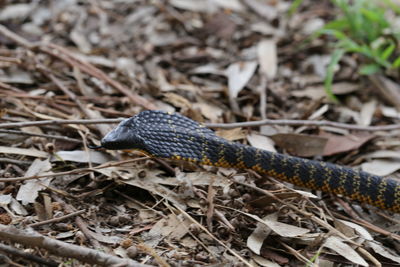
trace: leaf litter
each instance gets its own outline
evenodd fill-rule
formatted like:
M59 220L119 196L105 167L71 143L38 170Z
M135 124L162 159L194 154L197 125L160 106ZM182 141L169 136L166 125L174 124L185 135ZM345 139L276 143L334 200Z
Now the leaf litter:
M0 14L1 25L15 36L0 28L0 98L2 123L65 119L95 119L128 117L146 109L157 109L179 112L201 122L241 122L264 118L326 120L365 126L398 123L398 86L383 76L376 76L368 87L354 70L355 59L349 57L342 60L332 92L340 98L341 104L335 104L324 94L323 81L331 51L319 38L304 42L314 30L326 23L332 15L330 1L303 1L302 8L289 17L290 1L191 1L185 0L157 1L95 1L83 2L63 0L54 3L21 1L2 3ZM132 152L90 151L82 144L97 144L110 125L72 123L64 125L49 125L21 128L22 134L2 132L0 143L0 224L24 227L28 224L44 223L33 228L40 234L151 265L196 266L223 264L230 266L278 266L350 264L364 266L379 262L383 265L399 264L399 236L384 229L396 229L400 216L389 216L374 208L352 203L345 205L334 197L284 183L243 170L196 166L190 163L154 160ZM230 140L265 149L356 167L380 175L398 175L400 148L397 131L365 133L328 127L296 126L264 126L217 130L218 134ZM83 141L78 143L44 137L39 134L69 137ZM44 178L14 181L5 179L36 176ZM8 255L21 265L28 265L28 260ZM65 257L52 255L51 260L62 263ZM78 210L85 211L76 217L64 217ZM83 264L77 259L71 259L74 265ZM43 255L38 249L33 254Z

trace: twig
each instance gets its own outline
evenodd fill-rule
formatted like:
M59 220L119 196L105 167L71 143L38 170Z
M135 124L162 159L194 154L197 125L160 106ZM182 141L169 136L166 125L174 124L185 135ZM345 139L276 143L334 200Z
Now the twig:
M29 132L20 131L16 130L8 130L0 129L0 133L6 133L20 135L32 136L41 137L52 139L60 140L68 142L81 143L82 143L82 141L78 139L66 137L64 136L53 135L45 134L41 134Z
M101 245L97 239L95 239L92 233L88 228L87 223L79 216L78 215L75 219L76 224L89 242L96 250L102 250L104 249ZM54 194L52 197L58 202L62 205L65 210L66 211L70 213L74 213L76 209L72 206L64 202L64 200L60 197L58 195Z
M357 219L349 218L338 213L334 212L332 213L336 216L335 217L345 220L348 220L354 223L356 223L368 229L369 230L382 235L392 238L398 241L400 241L400 235L393 233L375 225L363 219Z
M11 31L9 29L2 25L0 25L0 34L4 35L7 38L15 42L20 45L30 49L33 49L35 46L36 45L32 43L22 37Z
M41 51L58 58L62 60L68 64L72 67L77 67L82 71L99 79L103 81L107 84L113 87L125 95L134 103L138 105L142 106L147 109L155 109L154 105L144 98L134 93L128 88L115 80L111 79L108 75L99 69L87 62L83 62L63 47L58 46L54 44L47 44L47 46L41 46L40 49Z
M32 43L22 37L11 31L6 27L0 24L0 34L20 45L32 50L36 49L44 53L48 54L61 60L68 64L72 67L77 67L82 71L103 81L107 84L113 87L123 94L127 96L132 102L138 105L142 106L147 109L155 109L154 105L146 99L135 93L133 93L131 89L123 85L115 80L111 78L104 72L87 62L85 62L79 59L69 51L63 47L52 44Z
M10 57L0 56L0 61L3 62L18 64L21 64L21 60L18 58Z
M20 122L4 123L0 124L0 128L12 128L17 127L15 128L31 126L54 125L77 124L98 124L102 123L103 124L118 123L122 121L124 119L98 119L94 120L85 119L81 120L46 120L36 121Z
M86 107L72 91L57 78L53 75L47 71L45 67L41 67L42 70L45 75L52 80L53 83L64 92L64 94L68 96L71 100L75 102L75 103L86 116L87 118L91 119L95 119L94 116L95 116L92 111L91 113ZM99 132L103 135L107 134L107 133L110 129L106 128L106 126L102 125L96 125Z
M310 219L319 225L325 228L334 233L348 242L358 247L359 245L350 239L341 232L326 222L315 216L313 214L306 211L302 210L294 205L286 202L278 197L272 193L268 191L252 185L243 182L237 181L233 181L236 183L253 189L267 196L284 205Z
M29 260L29 261L39 263L42 267L42 265L56 267L60 264L53 261L47 260L32 254L22 251L10 246L0 243L0 251L2 251L6 253Z
M266 125L280 125L303 126L310 126L319 127L328 126L338 128L351 130L366 131L387 131L400 129L400 124L395 124L371 126L364 126L328 121L298 120L291 120L281 119L277 120L271 119L265 119L267 120L250 121L246 122L228 123L205 123L204 125L210 128L220 128L224 129L246 127L256 127ZM0 128L26 127L29 126L52 125L75 124L106 124L119 123L126 118L118 118L114 119L76 120L46 120L26 122L0 123Z
M85 212L85 210L78 210L78 211L70 213L66 215L60 217L54 218L47 220L35 223L29 224L28 225L28 226L33 227L41 226L47 224L58 222L62 221L71 217L73 217L81 214Z
M19 267L24 267L24 266L17 263L13 261L8 257L5 254L1 253L0 254L0 262L6 265L6 266Z
M21 230L11 226L0 225L0 239L18 243L31 247L38 247L46 250L56 255L63 257L73 258L89 264L104 266L111 266L116 265L134 267L149 267L149 265L141 264L130 259L124 259L85 247L71 244L41 235L38 233L33 231Z
M280 244L287 249L290 254L293 255L299 260L305 263L307 267L308 266L313 266L312 263L312 262L302 255L296 250L291 247L283 242L279 241Z
M279 120L267 119L265 120L251 121L247 122L229 123L206 123L205 126L212 128L230 128L249 127L253 127L267 125L280 125L303 126L313 126L317 127L328 126L338 128L351 130L368 131L386 131L400 129L400 124L395 124L376 126L365 126L349 124L329 121L297 120L293 120L281 119Z
M142 157L123 161L104 164L105 165L101 165L91 168L85 168L77 169L69 171L55 173L43 175L27 176L23 177L5 178L0 178L0 182L14 182L30 180L43 178L50 177L54 177L73 174L77 174L85 172L92 172L98 169L122 165L122 164L134 162L150 158L146 156L147 157Z
M258 90L260 97L260 110L261 118L263 119L267 119L266 110L267 112L267 88L268 80L267 75L263 74L265 73L260 72L260 83L257 89L259 89Z
M199 223L187 213L178 206L175 206L176 209L180 211L181 215L182 214L193 223L196 225L209 236L218 243L226 249L233 255L237 258L243 263L247 266L252 266L251 264L238 254L223 242L221 241L217 238L202 225Z
M9 163L9 164L24 165L29 165L33 162L19 160L7 158L0 158L0 162Z

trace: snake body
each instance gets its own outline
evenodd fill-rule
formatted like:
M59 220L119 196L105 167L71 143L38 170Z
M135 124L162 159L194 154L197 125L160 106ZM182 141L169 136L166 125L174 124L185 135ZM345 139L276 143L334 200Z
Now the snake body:
M387 179L361 171L356 171L350 168L314 160L310 160L262 150L250 146L232 142L218 136L211 130L192 120L179 114L160 111L143 111L137 115L123 121L103 138L101 142L103 147L107 149L138 149L154 157L188 161L198 164L245 169L251 169L257 172L303 187L346 196L351 199L395 212L400 213L400 183L392 179Z

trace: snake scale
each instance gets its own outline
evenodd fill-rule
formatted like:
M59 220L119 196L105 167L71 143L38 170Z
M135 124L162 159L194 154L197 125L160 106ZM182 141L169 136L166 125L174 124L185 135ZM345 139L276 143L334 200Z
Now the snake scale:
M351 199L395 212L400 213L400 183L392 179L387 179L361 171L356 171L350 168L319 161L305 159L267 151L238 143L228 141L218 136L210 129L182 115L160 111L144 111L135 116L124 120L101 140L101 147L108 149L138 149L154 157L189 161L198 164L245 169L251 169L257 172L303 187L346 196Z

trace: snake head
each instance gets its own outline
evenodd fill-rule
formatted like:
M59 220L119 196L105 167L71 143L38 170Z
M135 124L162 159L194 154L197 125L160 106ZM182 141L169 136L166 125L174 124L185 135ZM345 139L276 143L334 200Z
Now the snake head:
M101 147L112 150L125 149L137 149L151 156L163 158L180 158L195 159L199 160L202 156L203 147L205 143L202 141L207 138L214 139L214 134L211 130L188 118L176 113L169 113L162 111L148 110L140 113L133 117L124 120L101 140Z
M124 120L115 128L106 135L101 141L101 147L112 150L125 149L144 149L144 143L142 139L138 133L138 127L135 116Z

